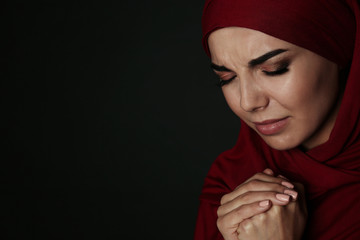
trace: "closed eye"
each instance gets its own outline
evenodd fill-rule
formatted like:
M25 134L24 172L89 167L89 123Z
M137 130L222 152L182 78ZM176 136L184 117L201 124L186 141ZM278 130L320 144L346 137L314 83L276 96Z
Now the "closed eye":
M232 80L236 78L236 75L234 76L229 79L225 80L220 78L218 83L217 84L218 87L221 87L225 85L230 83Z
M283 62L285 63L281 63L276 69L277 70L272 71L266 70L262 70L263 73L268 76L275 76L283 74L289 71L289 62Z
M214 69L214 72L218 75L219 79L219 83L218 81L217 86L221 87L231 82L236 76L236 74L230 70L223 71L219 71Z
M263 70L262 72L263 72L268 76L273 76L280 75L287 72L289 70L286 66L286 68L278 69L274 71L267 71Z

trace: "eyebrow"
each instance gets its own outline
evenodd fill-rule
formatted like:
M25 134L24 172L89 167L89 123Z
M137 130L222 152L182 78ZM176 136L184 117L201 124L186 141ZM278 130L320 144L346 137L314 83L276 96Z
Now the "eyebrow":
M249 67L253 67L255 66L263 63L269 59L275 56L284 52L289 51L286 49L278 49L268 52L261 56L257 58L250 61L249 61L248 65Z
M220 66L213 63L211 63L210 66L213 70L215 70L219 72L231 72L231 70L230 70L224 66Z
M289 51L286 49L277 49L266 53L263 55L252 60L248 62L248 66L252 68L258 65L263 63L271 58L284 52ZM213 63L211 63L210 67L214 70L221 72L230 72L232 71L224 66L220 66Z

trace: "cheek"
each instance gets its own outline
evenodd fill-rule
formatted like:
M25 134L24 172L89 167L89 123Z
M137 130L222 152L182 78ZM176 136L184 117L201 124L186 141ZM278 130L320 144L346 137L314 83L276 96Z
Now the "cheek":
M279 90L276 92L278 101L284 107L289 110L294 110L302 107L307 104L306 103L312 99L313 95L311 89L309 92L309 85L303 83L302 79L297 78L293 78L286 84L281 88L276 88Z
M325 104L324 107L332 103L336 97L338 92L338 69L336 65L326 60L315 58L311 58L310 60L301 62L294 67L294 70L281 91L289 101L290 106L294 105L300 107L308 107L315 106L314 107Z
M295 77L291 79L276 93L278 101L282 106L300 118L308 119L309 117L314 118L320 118L331 108L337 97L338 89L336 74L327 74L320 73L311 75L297 74L296 79Z
M318 79L313 77L294 72L285 78L279 79L281 81L274 81L272 85L267 87L268 90L273 99L286 109L292 111L296 111L304 109L309 107L309 105L313 105L318 96L319 91L318 83Z

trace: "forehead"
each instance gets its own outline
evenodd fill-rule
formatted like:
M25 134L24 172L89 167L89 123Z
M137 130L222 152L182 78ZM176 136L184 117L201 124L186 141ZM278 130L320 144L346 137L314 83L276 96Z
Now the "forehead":
M219 29L210 34L208 41L209 48L211 55L212 61L217 61L222 62L227 60L236 59L239 61L245 61L244 63L265 53L271 51L275 49L287 49L292 50L299 49L295 45L255 30L245 28L235 27L229 27L225 28Z

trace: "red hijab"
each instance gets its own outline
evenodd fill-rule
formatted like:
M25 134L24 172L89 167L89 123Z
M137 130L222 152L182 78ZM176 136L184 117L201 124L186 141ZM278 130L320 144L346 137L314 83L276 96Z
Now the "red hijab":
M237 143L233 148L221 154L213 164L206 178L200 198L200 204L195 236L195 240L218 240L223 239L216 226L216 212L222 196L234 190L237 186L256 173L262 171L266 168L271 168L275 173L283 175L294 181L305 184L309 215L304 239L360 239L360 124L358 123L360 115L360 12L358 0L303 0L299 1L285 0L207 0L205 4L202 21L203 31L203 44L206 52L210 56L207 43L208 36L216 29L233 26L243 27L257 30L307 49L312 51L328 59L349 70L346 82L346 87L335 125L327 142L305 153L297 148L285 151L280 151L273 149L266 144L259 135L242 122Z

